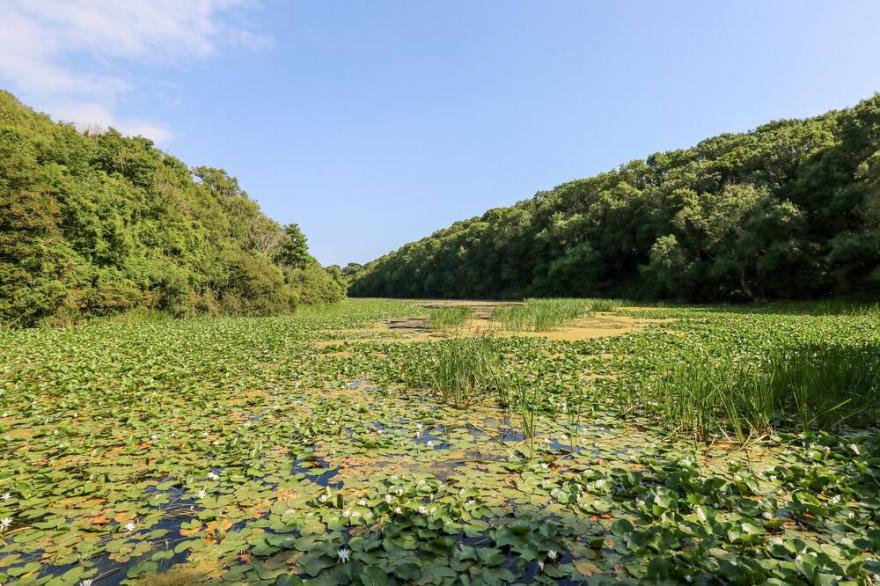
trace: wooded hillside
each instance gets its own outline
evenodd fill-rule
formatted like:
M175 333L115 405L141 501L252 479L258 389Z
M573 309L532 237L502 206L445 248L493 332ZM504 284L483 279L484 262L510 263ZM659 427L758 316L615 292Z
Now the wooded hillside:
M814 298L837 294L877 296L880 292L880 97L874 97L852 108L809 119L774 121L747 133L727 134L708 139L691 148L656 154L597 176L568 183L507 208L492 209L479 217L460 222L367 264L353 282L349 294L365 296L482 298L536 296L616 296L678 299L691 301Z
M155 309L181 315L197 313L266 314L291 311L297 304L341 299L344 287L309 255L305 237L295 225L283 227L267 217L226 171L207 167L190 168L143 138L127 138L112 130L96 134L83 134L70 125L59 124L19 103L11 94L0 91L0 323L24 327L45 321L66 322L90 315L104 315L136 308Z

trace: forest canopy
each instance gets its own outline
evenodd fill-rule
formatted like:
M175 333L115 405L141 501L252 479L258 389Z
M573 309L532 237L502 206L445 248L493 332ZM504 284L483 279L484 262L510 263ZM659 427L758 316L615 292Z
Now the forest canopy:
M369 263L354 278L348 294L361 296L477 298L508 298L530 296L618 296L696 301L731 301L818 298L833 295L877 297L880 292L880 95L847 109L808 119L774 121L747 133L725 134L704 140L692 148L659 153L590 178L569 182L509 207L489 210L484 215L460 222Z
M340 277L324 269L309 253L305 237L296 225L281 226L263 214L234 178L222 170L208 167L190 168L141 137L127 138L115 131L80 133L71 125L54 123L51 119L24 106L12 95L0 90L0 323L16 326L71 322L86 316L106 315L138 308L163 311L177 316L201 313L263 315L292 311L297 304L337 301L345 294Z

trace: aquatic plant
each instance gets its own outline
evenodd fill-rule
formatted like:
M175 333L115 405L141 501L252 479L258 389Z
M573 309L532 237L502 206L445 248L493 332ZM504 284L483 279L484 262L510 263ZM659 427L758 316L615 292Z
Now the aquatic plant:
M495 307L491 315L491 320L500 323L503 329L510 331L547 331L565 324L577 318L591 314L594 310L592 301L585 299L529 299L520 305Z
M438 393L441 401L459 407L463 407L478 399L495 393L498 385L497 375L499 366L499 356L492 338L487 336L472 338L456 338L441 340L433 344L431 354L426 357L420 356L404 364L402 377L410 387L427 387Z
M444 328L452 328L460 326L470 318L471 314L471 310L466 307L439 307L429 309L428 320L429 327L441 329Z
M808 345L776 348L756 356L699 358L673 366L657 378L646 380L639 392L646 407L659 413L678 427L703 440L715 434L731 434L739 441L766 435L778 427L793 424L806 431L816 428L834 429L844 424L871 421L880 413L880 346Z

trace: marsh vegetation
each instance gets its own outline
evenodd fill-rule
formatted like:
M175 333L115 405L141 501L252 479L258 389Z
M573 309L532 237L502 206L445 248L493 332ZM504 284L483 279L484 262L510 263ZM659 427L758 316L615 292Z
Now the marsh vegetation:
M496 334L447 326L416 334L387 328L387 321L427 315L425 309L406 302L363 300L300 308L295 316L270 318L110 319L65 329L0 331L0 532L0 582L25 584L244 582L260 584L337 583L575 582L870 583L880 571L880 437L877 430L880 315L872 306L774 305L762 307L657 307L569 300L524 304L525 311L563 313L576 322L608 315L649 320L641 329L574 341L497 326Z

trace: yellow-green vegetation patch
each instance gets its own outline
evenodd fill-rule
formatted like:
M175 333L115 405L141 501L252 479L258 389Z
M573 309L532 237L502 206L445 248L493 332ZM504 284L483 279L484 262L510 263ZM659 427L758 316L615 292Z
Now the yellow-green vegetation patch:
M871 368L880 344L880 316L875 312L824 313L819 309L653 308L649 317L671 321L626 335L569 342L535 337L447 338L402 343L370 334L373 324L420 314L407 302L368 300L302 311L292 317L94 323L67 329L0 332L0 584L235 583L280 584L513 583L637 583L649 580L702 583L870 583L880 571L880 437L875 423L878 396ZM332 333L367 332L363 340L322 345ZM822 394L833 378L815 370L818 364L853 387ZM751 403L745 388L772 390L763 403ZM707 374L698 383L685 374L690 366ZM699 433L688 423L700 415Z

